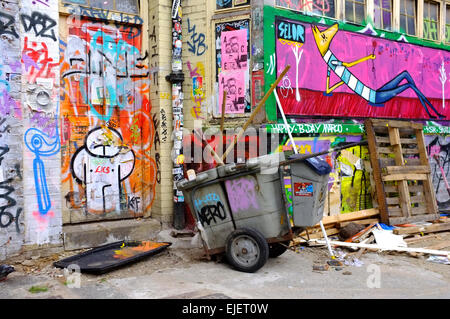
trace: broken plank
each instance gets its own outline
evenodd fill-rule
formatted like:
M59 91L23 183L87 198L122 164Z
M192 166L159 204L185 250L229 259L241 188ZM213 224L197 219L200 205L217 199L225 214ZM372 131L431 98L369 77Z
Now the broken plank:
M397 228L393 230L393 233L398 235L409 234L422 233L426 233L442 231L450 230L450 223L444 223L440 224L436 224L425 226L409 227Z
M422 248L404 247L394 247L380 246L376 244L349 243L345 242L337 241L332 241L332 239L329 243L335 246L352 247L372 249L387 251L413 252L428 254L432 255L445 256L450 256L450 251L434 250L426 249ZM321 244L325 243L325 241L317 239L310 240L312 241Z

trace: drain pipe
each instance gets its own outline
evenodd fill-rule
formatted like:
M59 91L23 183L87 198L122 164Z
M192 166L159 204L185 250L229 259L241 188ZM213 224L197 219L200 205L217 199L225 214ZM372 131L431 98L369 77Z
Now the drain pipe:
M172 93L173 129L172 133L173 143L172 156L173 164L173 168L172 172L173 176L174 208L174 214L173 225L175 229L179 230L184 229L185 225L184 208L185 208L183 192L176 187L176 182L184 178L183 169L183 151L182 147L183 137L183 97L182 86L184 79L184 74L182 71L182 11L181 0L173 0L171 13L172 25L172 73L166 76L166 80L171 83Z

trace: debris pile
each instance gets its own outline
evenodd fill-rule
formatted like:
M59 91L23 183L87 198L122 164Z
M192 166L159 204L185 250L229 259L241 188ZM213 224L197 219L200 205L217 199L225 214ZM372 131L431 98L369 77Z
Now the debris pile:
M440 219L430 222L420 222L390 226L379 222L375 215L375 209L334 216L326 216L323 220L329 242L333 248L335 258L345 264L358 267L362 265L361 256L368 251L376 252L405 253L412 257L421 257L428 256L427 261L444 264L450 264L450 241L444 238L449 235L450 221L447 214L441 214ZM292 241L292 245L317 245L322 246L326 244L324 237L319 225L308 228ZM369 213L371 218L366 218ZM359 215L361 219L356 219Z

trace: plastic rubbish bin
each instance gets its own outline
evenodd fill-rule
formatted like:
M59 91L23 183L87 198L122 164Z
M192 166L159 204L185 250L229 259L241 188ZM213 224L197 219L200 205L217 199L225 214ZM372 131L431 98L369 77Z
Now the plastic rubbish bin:
M290 164L292 193L293 215L293 225L299 227L307 227L316 225L322 219L328 184L331 167L326 161L319 157L312 157L301 161ZM295 156L290 158L295 158Z
M284 197L283 169L279 164L285 160L284 153L277 153L250 159L243 165L230 164L199 173L193 181L183 180L176 185L184 194L186 202L195 216L207 253L211 255L224 252L230 264L240 271L253 272L262 267L269 257L277 257L286 250L286 245L293 236L286 203ZM293 187L293 226L305 227L314 225L321 220L329 176L331 169L327 162L317 157L290 164L291 179Z
M283 152L259 157L250 160L244 165L229 164L198 174L196 180L190 182L182 181L177 184L178 188L183 191L187 203L197 219L199 228L207 250L208 254L225 253L230 264L239 271L254 272L264 265L269 256L276 257L287 249L280 249L279 243L287 243L292 237L289 221L282 195L278 163L285 159Z

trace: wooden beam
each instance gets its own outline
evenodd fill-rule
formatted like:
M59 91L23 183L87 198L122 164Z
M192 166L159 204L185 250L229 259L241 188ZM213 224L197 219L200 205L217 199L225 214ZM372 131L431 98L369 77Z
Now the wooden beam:
M399 235L405 234L426 233L430 233L434 232L450 230L450 223L439 223L441 224L436 224L425 226L409 227L397 228L393 230L393 233Z
M252 112L250 116L245 123L238 134L234 137L232 142L226 150L224 154L222 156L222 160L224 161L230 152L234 149L235 145L237 142L242 136L247 128L252 122L254 118L265 103L266 101L275 89L279 82L284 78L285 74L289 71L291 65L287 65L283 71L272 85L265 95L258 104Z

